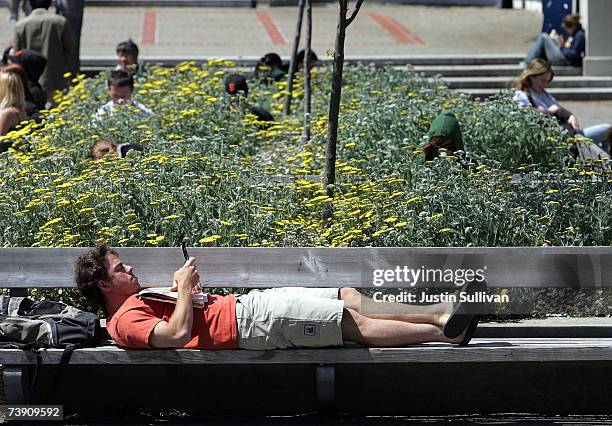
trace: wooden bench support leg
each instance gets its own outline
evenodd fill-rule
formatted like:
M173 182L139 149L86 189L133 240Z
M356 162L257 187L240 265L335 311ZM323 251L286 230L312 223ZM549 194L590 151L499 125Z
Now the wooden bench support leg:
M29 370L28 366L3 366L3 380L7 403L10 405L20 405L28 403L29 399Z
M327 412L332 410L335 405L335 366L323 366L321 365L316 367L316 387L318 408L320 412Z

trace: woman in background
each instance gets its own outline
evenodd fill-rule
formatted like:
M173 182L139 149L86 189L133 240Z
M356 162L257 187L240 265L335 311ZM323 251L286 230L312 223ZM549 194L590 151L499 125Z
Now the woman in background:
M25 108L25 96L23 83L21 79L16 73L10 72L0 69L0 136L3 136L15 129L18 124L27 119Z
M572 66L581 67L585 49L585 32L580 22L580 14L575 13L565 17L563 21L562 26L569 36L565 41L562 36L554 37L545 33L541 33L536 40L534 45L525 58L521 63L522 68L526 67L536 58L544 59L553 65L560 66Z
M524 70L517 84L517 89L513 99L519 106L528 107L532 107L535 111L555 117L562 128L566 129L571 136L578 134L590 139L601 148L606 143L611 126L608 124L601 124L582 129L576 117L572 112L561 106L557 100L545 90L554 77L554 73L551 66L547 61L537 58L530 63L526 70Z

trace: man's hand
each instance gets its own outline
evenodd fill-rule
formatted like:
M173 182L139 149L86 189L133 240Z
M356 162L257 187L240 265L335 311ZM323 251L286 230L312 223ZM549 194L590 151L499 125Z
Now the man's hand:
M555 104L552 104L546 111L551 115L556 115L560 110L559 106Z
M172 290L179 293L176 305L174 310L168 321L160 321L153 330L149 337L149 343L151 347L158 348L180 348L185 346L192 338L191 334L193 321L193 311L191 294L195 289L199 288L199 274L195 265L195 258L190 257L181 268L174 273Z
M195 257L190 257L181 268L174 273L173 279L173 283L171 291L188 291L189 293L196 292L197 289L201 290L199 273L195 265Z

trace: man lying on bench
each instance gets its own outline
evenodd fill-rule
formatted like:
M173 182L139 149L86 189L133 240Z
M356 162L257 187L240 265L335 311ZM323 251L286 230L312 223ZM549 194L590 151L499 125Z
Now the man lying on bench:
M454 307L449 303L421 306L375 301L362 295L354 288L276 288L262 291L254 290L245 295L208 295L208 302L204 309L193 308L191 294L200 290L200 278L193 256L173 275L173 287L179 293L176 304L139 298L137 294L141 288L132 266L126 265L114 250L105 245L100 245L78 258L75 269L75 278L78 288L85 297L101 306L107 315L107 331L119 346L137 349L156 348L223 349L242 349L261 350L300 347L312 348L334 346L342 346L344 340L375 347L397 347L428 342L443 342L467 345L474 333L478 322L478 315L465 313L461 304ZM465 291L477 291L469 288L470 282Z

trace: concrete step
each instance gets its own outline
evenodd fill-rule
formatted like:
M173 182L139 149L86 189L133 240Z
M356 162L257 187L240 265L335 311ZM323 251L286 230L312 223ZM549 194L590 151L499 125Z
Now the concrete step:
M434 66L414 66L414 71L424 74L428 76L440 75L444 77L496 77L505 76L517 78L521 73L522 68L518 65L487 65L479 66L467 65L445 66L438 65ZM577 67L554 67L555 76L578 76L582 74L582 69Z
M406 65L421 66L471 66L503 65L514 66L521 60L520 54L510 54L506 55L358 55L347 55L344 62L351 65L356 63L396 66ZM159 57L152 56L140 58L147 63L159 63L169 66L185 61L195 60L199 64L205 62L212 58L206 57L175 57L169 56ZM113 56L85 56L80 59L83 67L110 67L115 65L117 59ZM242 56L240 57L225 57L241 66L254 66L261 56ZM319 59L324 63L331 63L331 58L324 57ZM283 61L289 61L290 57L283 57Z
M560 101L595 101L612 100L612 87L593 87L591 88L551 88L548 92ZM465 93L475 98L487 98L499 93L501 89L453 89L459 92Z
M451 89L499 89L511 87L516 82L517 78L499 77L447 77L443 79ZM612 87L612 77L598 77L576 76L562 76L554 79L549 86L551 88L584 88L607 87Z
M528 319L515 322L493 323L483 323L479 325L476 331L475 337L484 338L601 338L608 338L612 337L612 318L598 317L572 318L564 317L552 317L543 319Z

